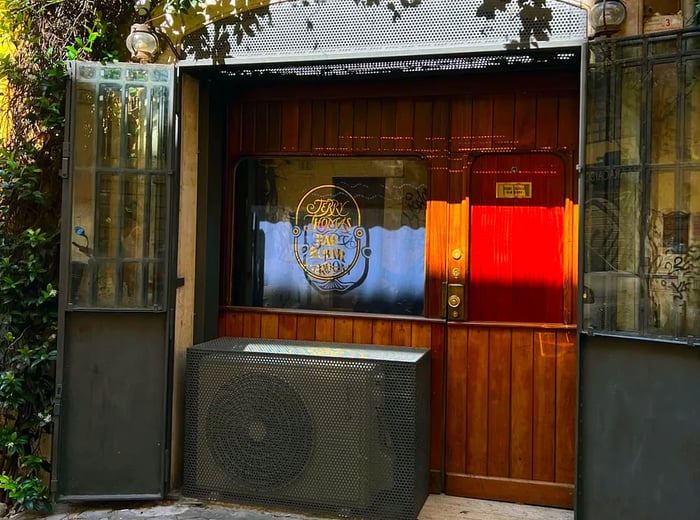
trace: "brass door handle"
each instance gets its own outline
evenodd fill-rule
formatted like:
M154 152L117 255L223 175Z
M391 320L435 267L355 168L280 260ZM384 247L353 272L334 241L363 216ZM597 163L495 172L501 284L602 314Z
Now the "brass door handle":
M459 307L461 303L461 299L458 295L454 294L453 294L449 296L448 301L448 305L452 308L454 309Z

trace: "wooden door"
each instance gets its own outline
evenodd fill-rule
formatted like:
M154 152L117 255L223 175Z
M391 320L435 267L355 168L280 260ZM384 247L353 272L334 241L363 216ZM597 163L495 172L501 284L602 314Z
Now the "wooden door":
M478 153L464 168L466 179L451 186L457 191L450 196L464 219L450 219L450 284L465 284L465 321L453 321L449 312L446 339L446 490L448 494L565 507L573 507L575 411L575 328L573 324L574 251L573 176L570 156L546 151Z
M352 83L241 89L229 110L228 155L232 169L243 156L418 157L429 170L425 228L425 289L422 315L360 314L242 306L231 298L231 287L236 284L232 254L236 249L234 218L235 184L229 174L224 187L221 288L219 335L400 345L431 348L432 371L430 464L432 492L569 507L573 504L575 358L574 341L575 203L572 159L578 139L577 75L552 73L505 78L501 76L470 77L376 83ZM514 286L505 284L499 294L492 293L483 284L477 270L488 266L489 237L506 224L519 225L522 200L498 198L502 209L483 210L494 202L494 181L510 185L502 189L520 189L518 183L531 183L534 194L550 193L553 207L542 249L547 264L541 266L540 275L560 278L551 290L526 292L525 296L538 301L545 295L549 313L537 320L512 310L499 314L477 314L482 305L498 308ZM446 284L464 287L464 308L465 322L446 319ZM500 241L498 254L510 252L513 239L523 240L512 255L527 254L527 240L518 233L510 242ZM553 161L557 182L537 172ZM469 241L474 219L482 219L480 235ZM537 210L526 230L550 213ZM502 176L490 176L486 171L508 167ZM480 183L476 176L494 179ZM524 298L516 292L513 302Z

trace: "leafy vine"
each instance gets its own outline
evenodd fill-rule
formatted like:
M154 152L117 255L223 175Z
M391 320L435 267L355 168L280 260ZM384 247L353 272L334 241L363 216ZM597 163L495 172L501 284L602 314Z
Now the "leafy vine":
M133 9L119 0L3 0L0 4L0 32L11 37L0 58L0 77L3 81L2 95L4 132L0 138L0 499L14 511L27 510L45 511L49 508L47 482L50 465L43 440L51 433L57 329L57 291L61 180L59 175L62 153L66 82L65 59L118 60L122 41L118 29L121 22L133 14Z

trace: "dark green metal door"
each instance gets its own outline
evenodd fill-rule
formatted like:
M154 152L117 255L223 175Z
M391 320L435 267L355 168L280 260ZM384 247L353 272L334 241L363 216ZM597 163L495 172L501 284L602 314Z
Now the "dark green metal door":
M175 72L173 66L70 62L70 97L63 173L64 177L59 338L52 487L56 500L91 500L162 497L166 489L168 450L168 382L173 244L173 89Z

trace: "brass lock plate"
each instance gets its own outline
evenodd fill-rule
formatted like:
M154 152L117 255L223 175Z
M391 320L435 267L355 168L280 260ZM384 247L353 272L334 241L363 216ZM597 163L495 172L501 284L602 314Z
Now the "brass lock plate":
M443 284L443 309L442 316L451 321L463 321L465 313L464 310L464 285L460 284Z

